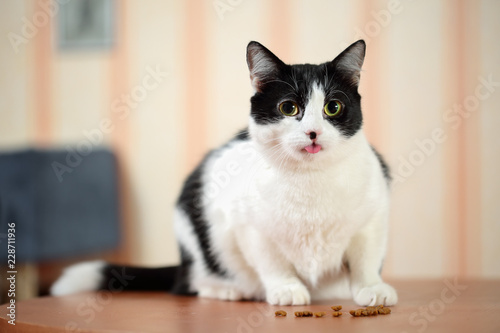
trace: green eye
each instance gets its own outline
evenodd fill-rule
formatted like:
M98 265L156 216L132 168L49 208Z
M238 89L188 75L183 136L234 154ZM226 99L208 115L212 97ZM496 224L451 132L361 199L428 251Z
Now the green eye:
M326 104L324 108L324 111L327 116L334 117L340 115L343 109L343 106L340 101L336 100L333 100Z
M298 114L299 110L299 109L296 103L289 101L285 101L280 104L279 107L280 112L286 116L294 116Z

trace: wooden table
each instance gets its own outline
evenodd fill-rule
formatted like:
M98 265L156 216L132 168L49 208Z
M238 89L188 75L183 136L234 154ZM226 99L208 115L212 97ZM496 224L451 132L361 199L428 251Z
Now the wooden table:
M358 307L351 301L341 301L321 302L308 306L271 306L265 303L253 302L229 302L191 297L182 297L161 293L122 292L113 294L109 292L85 293L58 298L46 297L23 301L16 303L16 326L9 324L5 304L0 307L0 332L52 332L231 332L240 333L263 332L408 332L471 332L475 333L492 332L500 332L500 280L460 281L451 278L442 280L424 281L392 281L393 285L399 290L399 305L392 307L392 314L357 318L352 317L347 311ZM326 311L328 315L322 318L295 318L293 312L299 310ZM331 316L330 305L343 304L344 315L336 319ZM288 317L275 317L274 312L280 308L288 312Z

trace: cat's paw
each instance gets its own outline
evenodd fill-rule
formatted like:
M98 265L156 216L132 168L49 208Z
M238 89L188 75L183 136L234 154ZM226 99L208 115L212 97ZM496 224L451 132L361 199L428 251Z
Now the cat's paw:
M303 305L310 304L311 300L310 294L306 287L300 282L295 282L282 285L271 288L267 293L266 298L267 302L273 305Z
M364 287L355 292L353 296L354 300L358 305L363 306L373 306L381 304L385 306L391 306L396 304L398 300L397 292L393 287L385 283L379 283L368 287Z
M243 299L242 293L238 289L231 287L222 287L216 286L218 287L204 287L200 288L198 292L198 296L208 298L213 298L222 300L233 301L237 301Z

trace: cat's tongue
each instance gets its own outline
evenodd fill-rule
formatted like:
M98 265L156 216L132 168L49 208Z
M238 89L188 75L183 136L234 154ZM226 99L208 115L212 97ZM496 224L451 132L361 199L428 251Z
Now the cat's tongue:
M321 145L313 143L313 144L310 145L305 147L304 149L309 153L314 154L318 153L321 149L322 148Z

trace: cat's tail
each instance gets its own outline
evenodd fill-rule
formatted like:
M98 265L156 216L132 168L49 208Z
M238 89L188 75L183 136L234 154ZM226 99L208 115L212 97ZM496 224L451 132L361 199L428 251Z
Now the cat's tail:
M103 261L90 261L76 264L65 269L62 275L52 286L50 290L51 295L60 296L79 292L101 290L108 290L112 292L117 292L127 290L173 291L175 294L176 279L178 272L180 266L176 266L153 268L145 268L115 265L107 263Z

